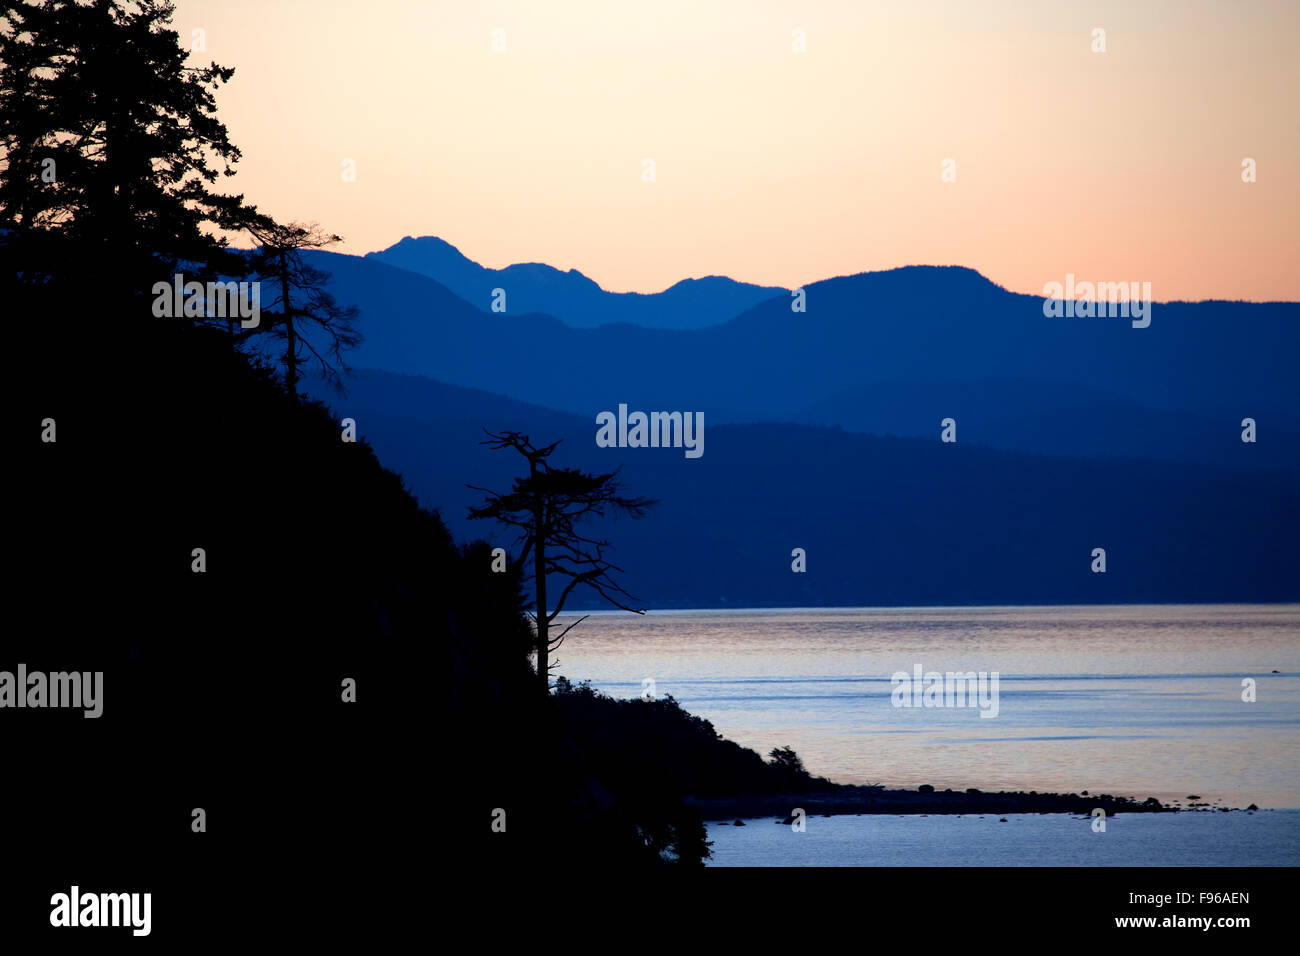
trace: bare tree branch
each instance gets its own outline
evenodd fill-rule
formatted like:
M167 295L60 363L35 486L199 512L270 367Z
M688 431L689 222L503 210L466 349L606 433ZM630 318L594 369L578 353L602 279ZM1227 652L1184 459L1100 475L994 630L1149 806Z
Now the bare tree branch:
M567 625L557 639L550 638L549 629L577 588L586 585L610 605L640 614L634 599L613 576L623 570L606 558L607 540L587 536L576 529L580 523L620 513L636 518L644 516L656 501L624 494L616 472L593 474L574 469L552 467L548 460L561 442L537 448L526 435L511 430L494 433L485 429L486 439L480 443L494 449L514 449L528 461L528 475L514 479L510 491L502 493L469 485L486 496L483 505L469 508L470 519L492 519L521 532L515 542L523 544L518 561L527 573L530 556L537 611L531 615L536 631L539 676L549 691L549 652L559 647L567 633L587 616ZM564 580L553 606L546 597L549 578Z

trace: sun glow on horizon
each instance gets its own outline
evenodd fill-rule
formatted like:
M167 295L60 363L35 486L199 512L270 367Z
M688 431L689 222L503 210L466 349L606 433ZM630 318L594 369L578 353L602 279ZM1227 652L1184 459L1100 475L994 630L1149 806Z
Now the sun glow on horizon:
M658 292L682 279L715 275L793 288L831 277L921 263L965 265L1012 291L1033 294L1069 273L1118 281L1149 280L1156 300L1300 300L1300 124L1296 124L1298 5L1274 0L1237 5L1198 2L1032 4L1025 2L684 2L628 6L577 0L544 10L518 0L466 5L388 0L260 3L248 0L179 0L175 24L184 43L201 27L207 48L194 58L236 67L235 78L217 93L221 115L244 154L231 187L276 216L315 221L347 238L337 251L359 254L386 248L406 236L439 236L487 267L534 261L581 272L610 291ZM1255 161L1257 181L1243 183L1242 162ZM355 183L340 176L345 159L355 162ZM1094 52L1096 28L1105 30L1105 52Z

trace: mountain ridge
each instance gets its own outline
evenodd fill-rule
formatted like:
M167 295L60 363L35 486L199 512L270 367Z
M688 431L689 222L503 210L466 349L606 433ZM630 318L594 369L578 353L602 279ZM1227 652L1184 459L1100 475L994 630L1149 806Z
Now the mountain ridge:
M1239 408L1242 416L1300 407L1300 389L1289 369L1291 357L1300 353L1300 305L1291 303L1174 303L1154 305L1150 328L1134 329L1125 318L1048 318L1039 298L1008 292L967 267L916 267L824 280L805 288L805 313L792 312L790 297L765 300L717 325L692 330L658 329L624 323L580 329L545 314L496 313L466 301L438 281L373 259L316 251L308 260L333 275L331 289L341 302L358 304L365 340L352 357L353 365L421 375L452 384L504 393L544 406L591 416L623 400L633 406L701 409L720 422L789 418L838 392L888 380L1004 381L1026 379L1109 392L1146 407L1176 411Z
M572 326L583 328L622 323L654 328L692 329L717 324L766 298L789 294L785 288L753 285L717 275L681 279L657 293L611 292L575 268L563 270L542 262L514 263L498 269L487 267L464 255L456 246L436 236L406 237L388 248L368 253L364 257L434 279L477 308L502 310L496 290L505 291L504 311L512 314L547 313Z
M598 448L594 420L412 376L361 371L346 398L330 397L317 378L304 384L350 419L384 464L398 472L421 503L437 508L457 537L489 536L494 544L511 547L506 535L468 519L467 508L483 498L469 487L508 489L520 469L516 459L483 446L484 431L518 430L545 444L559 441L553 464L602 473L618 469L625 488L660 499L651 521L605 521L592 530L609 538L630 592L654 608L1231 602L1297 600L1300 586L1286 558L1300 512L1295 473L1272 469L1140 459L1067 458L928 438L863 435L838 428L795 423L706 424L705 455L692 461L676 449ZM1110 567L1104 575L1089 571L1093 547L1105 547ZM791 573L791 551L806 548L808 573ZM1175 533L1190 526L1198 530L1189 543ZM601 606L583 599L574 609Z

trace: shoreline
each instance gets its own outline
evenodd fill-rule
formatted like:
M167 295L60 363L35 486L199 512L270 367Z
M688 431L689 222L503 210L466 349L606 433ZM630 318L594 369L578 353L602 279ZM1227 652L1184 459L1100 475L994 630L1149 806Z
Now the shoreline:
M926 791L852 785L841 785L827 789L775 794L753 794L719 798L688 797L685 802L698 809L705 823L778 816L791 823L793 809L800 808L809 816L880 814L902 815L945 814L1065 813L1089 816L1098 808L1103 809L1108 817L1121 813L1250 812L1260 809L1253 803L1244 808L1215 807L1196 805L1185 807L1162 803L1152 796L1142 801L1124 796L1026 792L1020 791L983 792L973 788L964 792L950 790Z

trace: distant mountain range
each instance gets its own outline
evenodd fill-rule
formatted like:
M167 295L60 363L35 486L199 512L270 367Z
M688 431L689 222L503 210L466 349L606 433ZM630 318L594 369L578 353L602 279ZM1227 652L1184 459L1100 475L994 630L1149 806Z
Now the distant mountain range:
M561 441L553 463L601 472L618 468L627 491L661 499L646 519L606 522L598 531L613 542L611 558L625 570L624 582L648 607L798 606L1276 601L1300 599L1291 552L1300 523L1300 484L1293 473L1130 459L1091 460L1054 458L929 439L886 438L799 424L706 425L705 455L688 461L679 449L608 449L595 446L593 421L481 392L388 372L359 372L342 399L314 379L311 390L356 424L383 463L398 472L424 505L438 509L459 540L486 538L514 550L508 535L495 523L469 521L465 509L483 498L466 485L507 490L522 465L518 455L484 448L484 429L524 431L540 442ZM1106 549L1107 571L1092 573L1092 550ZM807 552L807 572L791 570L793 548ZM588 595L575 595L574 608L601 606Z
M1134 329L1126 318L1046 318L1040 298L1009 293L968 268L914 267L837 278L806 286L806 312L793 312L789 294L764 299L737 315L688 330L620 324L581 329L548 314L495 313L463 299L439 281L378 259L314 252L340 302L359 305L364 342L349 358L359 371L343 398L311 385L342 417L351 416L378 454L462 538L500 538L499 529L464 517L479 497L465 486L508 488L520 462L482 448L483 428L523 430L540 442L563 441L555 463L600 471L621 467L628 490L662 500L650 519L605 526L630 589L652 607L892 604L1178 602L1300 600L1291 552L1300 526L1300 386L1292 370L1300 349L1300 305L1293 303L1156 303L1149 328ZM679 449L597 447L596 416L621 404L635 410L705 413L705 453L692 461ZM791 549L807 549L809 573L791 572ZM1092 548L1107 550L1108 572L1090 573ZM944 418L956 420L956 444L939 440ZM1255 419L1257 442L1241 441L1244 418Z
M789 290L753 285L718 276L682 280L662 292L652 294L608 292L577 270L563 271L541 263L520 263L493 270L469 259L453 246L438 237L406 238L385 250L368 254L367 258L432 278L472 305L483 310L491 310L498 289L505 293L501 300L506 314L546 313L572 326L584 328L619 323L666 329L699 329L722 322L769 298L789 296Z
M790 418L795 421L839 426L854 432L915 437L937 437L939 421L949 416L959 423L958 438L962 442L1041 455L1098 459L1141 458L1237 466L1300 469L1300 417L1273 409L1258 409L1250 417L1268 424L1268 438L1251 444L1241 442L1242 410L1224 407L1184 411L1146 407L1126 397L1085 386L1039 381L965 381L919 379L873 383L831 394Z
M1148 457L1230 465L1300 468L1300 383L1292 369L1300 349L1300 304L1211 302L1155 304L1150 328L1135 329L1123 318L1047 318L1037 297L1009 293L971 270L953 267L913 267L826 280L806 287L807 312L792 312L788 296L767 300L722 324L698 330L666 330L623 325L576 329L550 316L501 314L474 307L432 279L367 258L316 252L312 262L333 274L333 290L341 301L360 305L365 342L350 356L354 366L410 374L508 396L587 418L626 402L630 408L703 411L710 424L774 421L832 425L880 435L938 437L942 418L956 419L958 440L1013 450L1083 457ZM1256 419L1258 442L1240 442L1242 419Z

